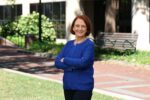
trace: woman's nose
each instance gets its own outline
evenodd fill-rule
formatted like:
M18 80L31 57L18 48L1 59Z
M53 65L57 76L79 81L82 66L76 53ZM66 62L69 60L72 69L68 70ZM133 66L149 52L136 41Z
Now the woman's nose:
M79 30L83 29L81 28L83 27L79 26Z

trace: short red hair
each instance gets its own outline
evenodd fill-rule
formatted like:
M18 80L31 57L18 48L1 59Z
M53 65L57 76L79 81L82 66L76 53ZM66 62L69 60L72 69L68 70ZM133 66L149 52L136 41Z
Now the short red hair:
M78 15L80 16L76 16L76 17L73 21L71 26L70 31L72 34L76 34L75 33L73 30L74 25L76 20L78 19L82 19L85 23L87 28L86 36L88 36L91 32L91 22L89 18L85 15Z

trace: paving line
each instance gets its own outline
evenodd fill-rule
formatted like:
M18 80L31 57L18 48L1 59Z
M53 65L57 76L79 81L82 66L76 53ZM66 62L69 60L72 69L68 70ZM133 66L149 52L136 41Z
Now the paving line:
M136 78L122 75L116 74L97 74L99 75L94 75L94 78L99 77L105 77L105 76L117 78L128 81L143 81L143 80Z
M94 84L97 85L109 85L116 84L125 83L129 83L130 82L131 83L133 81L127 81L121 80L123 81L117 81L105 82L98 82Z
M150 87L150 84L140 84L138 85L133 85L119 86L110 88L106 88L106 90L110 90L116 92L123 93L127 94L127 93L134 96L144 98L150 98L150 94L146 94L135 92L128 90L126 90L132 88L145 87Z
M148 95L140 93L134 92L127 90L121 89L114 88L110 89L105 89L109 91L109 90L115 92L119 92L120 93L132 95L132 96L142 98L150 98L150 95Z
M122 99L125 100L145 100L143 99L131 96L121 94L113 92L107 91L108 90L98 89L94 88L94 91L100 93L101 94L108 95L113 97L117 97Z

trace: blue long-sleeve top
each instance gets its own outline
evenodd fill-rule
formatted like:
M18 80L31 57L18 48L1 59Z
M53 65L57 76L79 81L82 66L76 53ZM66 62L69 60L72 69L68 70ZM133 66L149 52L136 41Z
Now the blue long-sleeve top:
M93 77L94 69L93 71L94 54L94 43L90 39L86 39L85 41L79 44L74 45L74 40L68 41L62 50L58 55L56 58L55 62L55 66L60 69L63 69L64 71L63 81L63 85L64 89L77 90L92 90L94 86L94 81ZM60 61L62 57L63 59L64 57L64 61L62 62Z

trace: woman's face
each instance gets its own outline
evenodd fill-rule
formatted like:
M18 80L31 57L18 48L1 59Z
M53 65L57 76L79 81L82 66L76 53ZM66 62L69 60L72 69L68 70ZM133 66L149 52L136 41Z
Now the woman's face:
M78 18L75 22L74 27L73 25L73 30L75 33L76 37L85 37L85 35L86 37L87 27L84 21L83 20Z

